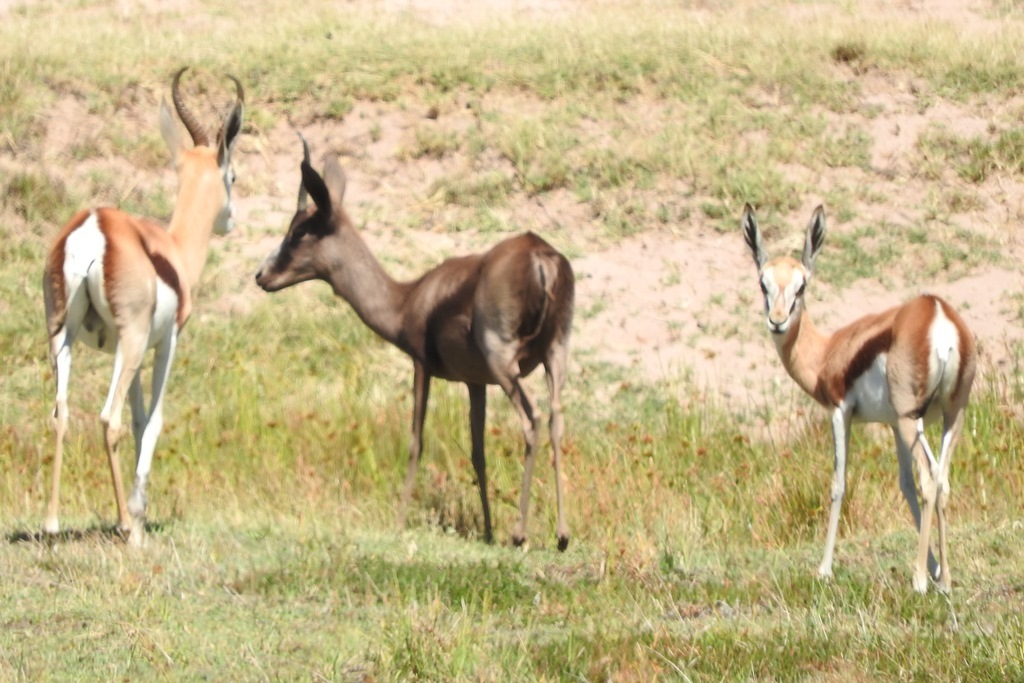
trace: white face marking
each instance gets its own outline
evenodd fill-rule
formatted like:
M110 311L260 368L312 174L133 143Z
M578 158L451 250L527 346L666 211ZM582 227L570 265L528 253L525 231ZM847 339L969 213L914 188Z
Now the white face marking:
M806 281L803 270L788 263L783 262L767 266L761 273L761 286L765 301L766 323L772 334L783 334L788 330L795 316L798 301L802 296Z

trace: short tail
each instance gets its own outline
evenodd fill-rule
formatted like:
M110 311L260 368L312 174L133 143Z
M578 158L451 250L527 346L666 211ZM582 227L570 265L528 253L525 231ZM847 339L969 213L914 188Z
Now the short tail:
M542 256L534 260L536 280L542 295L541 306L533 331L522 338L524 344L530 342L541 333L548 319L551 304L554 297L554 285L558 275L557 267L549 258Z
M947 350L946 354L936 354L939 365L935 383L923 401L918 413L919 418L925 416L935 399L942 391L947 380L946 373L949 367L949 356L950 350Z

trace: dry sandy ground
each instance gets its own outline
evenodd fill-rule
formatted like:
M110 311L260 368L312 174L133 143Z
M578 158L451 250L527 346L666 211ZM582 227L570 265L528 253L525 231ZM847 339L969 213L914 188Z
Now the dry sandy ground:
M542 199L518 198L502 214L520 228L558 236L559 244L570 246L579 284L574 349L577 370L582 362L604 361L628 368L639 382L673 381L685 375L706 397L743 410L767 400L786 400L795 390L779 364L763 324L754 267L738 229L724 234L708 226L696 207L684 221L616 243L592 238L602 232L591 211L567 194L555 193ZM359 103L343 122L321 122L311 116L302 126L315 151L340 151L349 176L348 208L395 276L408 277L441 258L488 245L496 236L445 230L446 210L428 192L434 178L468 164L457 154L441 160L409 160L398 154L424 120L424 113L378 103ZM866 205L857 220L884 217L897 227L923 225L926 198L962 184L952 173L938 183L923 179L914 169L916 136L938 121L954 132L979 135L1022 103L962 106L928 94L931 104L922 107L922 84L876 75L839 74L862 79L862 104L877 113L870 118L854 112L836 125L860 125L873 136L871 171L831 171L817 177L806 167L784 169L790 177L820 188L820 193L802 198L802 208L789 217L793 240L770 250L795 247L811 210L832 187L870 185L890 199L883 205ZM238 275L236 292L217 301L200 300L198 312L244 312L261 295L250 278L261 258L272 248L291 215L298 179L299 147L290 124L281 122L269 130L248 130L238 149L237 231L218 247L226 256L220 267ZM887 273L886 286L872 278L838 291L825 282L813 282L807 300L819 326L830 330L862 314L896 304L924 289L943 295L960 308L981 339L986 371L998 370L1007 363L1007 344L1024 338L1018 310L1022 289L1017 271L985 266L958 280L901 287L902 273ZM1018 228L1024 209L1024 189L1018 181L1003 178L972 189L982 197L982 207L948 217L951 224L994 239L1015 264L1022 251ZM539 17L582 11L594 2L386 0L378 5L387 11L406 12L430 22L469 21L498 12ZM48 113L48 134L41 163L61 158L75 138L104 136L103 122L90 119L81 102L70 96ZM876 11L955 21L970 31L995 30L982 2L879 2ZM126 114L139 117L139 126L155 125L155 105L165 86L155 83ZM470 113L456 108L440 115L438 123L456 129L470 124ZM536 106L501 94L482 104L493 108ZM828 10L800 2L792 11L801 15ZM643 102L629 103L640 121L651 120ZM160 3L120 3L127 11L143 11ZM261 93L251 92L248 107L260 107ZM174 183L169 171L151 182ZM0 15L12 6L12 0L0 0ZM116 166L125 162L110 158L96 163ZM0 165L13 163L0 149Z

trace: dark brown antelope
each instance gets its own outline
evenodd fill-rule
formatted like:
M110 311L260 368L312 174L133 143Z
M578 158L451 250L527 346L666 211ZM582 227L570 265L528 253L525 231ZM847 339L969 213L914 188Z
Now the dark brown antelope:
M824 243L825 217L822 206L816 209L807 227L802 262L786 256L769 261L752 207L747 205L741 219L745 238L757 265L767 324L785 369L804 391L833 412L834 470L830 513L824 556L819 568L820 577L832 576L833 554L845 484L846 461L852 422L882 423L891 426L897 449L900 487L920 532L913 584L916 591L927 592L929 570L943 592L951 587L947 548L945 510L949 492L950 461L961 432L977 361L975 336L952 307L941 298L925 294L897 307L858 319L830 335L818 332L804 304L805 289L813 271L814 259ZM925 440L924 425L942 417L943 431L938 461ZM929 542L932 513L937 517L939 564L935 562ZM919 507L913 476L913 461L917 462L924 512Z
M68 422L67 399L73 341L80 339L92 347L114 355L114 370L110 389L100 416L118 506L119 529L134 544L142 543L145 523L146 486L156 443L162 428L162 404L179 332L191 314L192 290L197 285L207 258L211 233L226 234L232 227L231 189L234 178L230 157L241 127L244 92L235 78L236 101L213 142L183 102L178 88L184 67L174 75L171 91L175 108L195 146L187 148L164 100L160 109L160 129L173 157L179 185L173 214L168 228L111 207L81 210L62 229L48 252L43 281L47 326L56 383L56 404L54 415L56 438L52 491L44 531L58 533L58 504L63 444ZM129 500L125 500L117 448L122 432L122 413L126 395L130 404L137 459L134 489ZM150 409L146 410L139 373L145 351L155 348Z
M550 395L550 430L557 504L557 541L560 551L568 546L569 534L563 506L560 441L564 430L560 394L565 379L574 299L574 275L567 259L534 233L526 233L505 240L485 253L448 259L413 282L397 282L388 275L360 237L343 206L347 178L334 155L327 159L323 177L312 168L305 139L298 207L282 243L265 260L255 278L259 286L270 293L313 278L324 280L351 305L366 326L413 358L414 404L408 467L398 513L399 525L403 525L422 449L422 432L432 377L465 383L469 391L472 458L478 481L486 542L493 540L487 490L484 442L487 384L500 385L513 404L522 424L526 445L519 521L511 539L518 546L526 541L530 485L539 440L535 407L520 380L543 363ZM312 198L314 207L309 209L307 198Z

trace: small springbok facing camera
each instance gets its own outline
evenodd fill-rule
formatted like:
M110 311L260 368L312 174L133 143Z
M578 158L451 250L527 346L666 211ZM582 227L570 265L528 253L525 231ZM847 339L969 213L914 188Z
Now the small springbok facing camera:
M568 348L574 301L574 274L566 258L535 234L527 233L506 239L485 253L448 259L412 282L396 282L386 273L356 231L343 205L346 177L336 157L328 157L323 177L312 168L305 139L298 206L282 244L267 257L256 276L257 284L270 293L312 279L326 280L374 332L412 357L414 372L414 405L408 467L398 513L399 525L403 524L422 448L422 432L432 377L465 383L469 391L472 456L482 504L485 541L493 541L488 499L484 447L487 384L498 384L510 399L522 423L526 445L519 523L511 538L518 546L526 541L529 494L538 441L538 427L534 404L520 381L542 363L545 369L550 399L550 430L557 503L557 541L560 551L568 546L569 534L563 506L561 464L562 410L560 394L566 375ZM307 198L313 198L314 208L307 207Z
M141 544L145 528L146 486L156 443L162 429L162 404L179 332L191 314L191 292L199 280L207 258L211 233L226 234L231 228L232 151L241 127L244 93L241 84L234 78L236 101L213 142L183 102L178 86L184 67L174 75L171 91L175 109L195 145L187 148L164 100L160 109L160 129L174 159L179 187L169 227L110 207L79 211L62 229L48 252L43 280L47 327L56 382L55 430L56 438L52 491L44 531L58 533L58 504L63 445L68 423L68 390L73 342L79 338L92 347L114 355L114 370L110 389L100 415L117 502L120 532L133 544ZM134 489L129 500L125 501L117 445L122 435L122 412L126 396L130 404L137 459ZM150 409L146 411L139 371L145 351L155 348Z
M825 218L822 206L815 210L807 228L802 261L787 257L768 260L753 209L747 204L741 219L745 238L757 266L766 315L766 321L785 369L803 390L832 411L834 470L828 531L819 576L831 577L834 549L845 485L845 474L851 422L887 423L893 430L898 458L900 487L920 532L913 585L921 594L927 591L929 571L944 592L951 588L945 510L948 497L950 459L961 432L977 362L976 338L951 305L937 296L923 295L892 309L863 317L829 335L819 332L811 320L804 303L805 288L813 272L814 260L824 242ZM938 461L925 439L924 426L941 416L944 424ZM933 510L937 519L939 563L934 560L929 541ZM923 506L922 513L915 489L912 460L917 462Z

